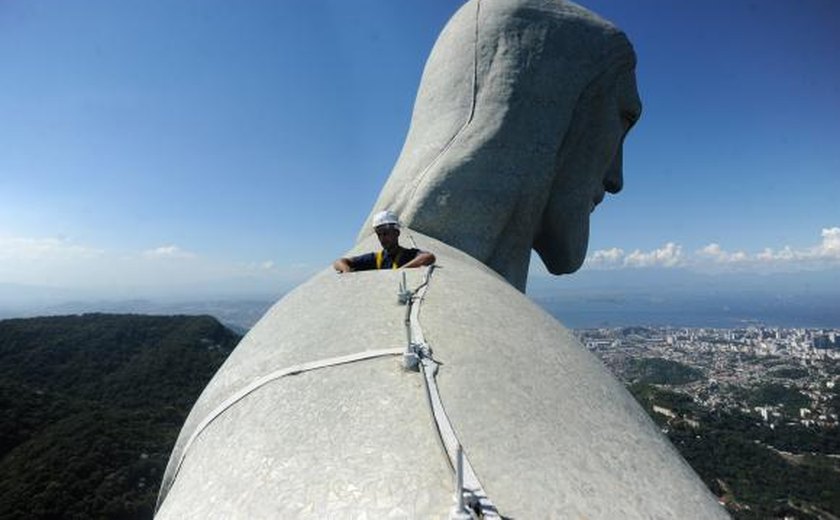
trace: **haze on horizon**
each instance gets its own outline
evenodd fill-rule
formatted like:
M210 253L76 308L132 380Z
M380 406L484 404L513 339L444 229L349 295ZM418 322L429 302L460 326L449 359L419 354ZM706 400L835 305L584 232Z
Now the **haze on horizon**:
M276 296L323 268L350 246L400 151L424 62L442 25L463 2L315 1L305 3L199 1L122 3L94 0L53 3L37 0L0 6L0 57L5 67L0 93L0 301L16 299L41 286L67 298L200 297ZM639 57L637 75L645 113L624 144L624 192L606 199L593 214L589 256L579 285L601 273L617 287L632 286L643 271L732 283L781 273L788 278L817 279L840 294L840 148L840 5L830 0L762 3L747 1L680 2L596 0L581 3L617 24L630 36ZM537 257L532 261L532 286L560 290L575 285L574 276L549 280Z

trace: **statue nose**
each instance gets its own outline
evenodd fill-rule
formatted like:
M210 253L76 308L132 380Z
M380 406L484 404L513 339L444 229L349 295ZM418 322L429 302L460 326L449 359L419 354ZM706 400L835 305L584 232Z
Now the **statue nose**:
M606 191L613 194L620 192L623 187L622 148L621 150L620 146L614 158L605 175L603 183L605 190Z

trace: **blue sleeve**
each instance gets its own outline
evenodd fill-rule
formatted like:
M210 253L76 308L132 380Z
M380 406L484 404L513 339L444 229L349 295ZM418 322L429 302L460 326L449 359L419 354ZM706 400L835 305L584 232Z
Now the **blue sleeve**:
M355 271L359 271L372 270L376 269L375 253L368 253L363 255L352 257L348 259L351 267Z
M404 250L403 255L401 255L399 265L401 267L415 259L418 254L422 252L422 251L416 248L413 248Z

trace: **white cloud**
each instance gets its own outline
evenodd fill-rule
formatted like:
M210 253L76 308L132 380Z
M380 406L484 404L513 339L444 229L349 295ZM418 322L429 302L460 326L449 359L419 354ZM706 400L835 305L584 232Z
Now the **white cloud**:
M614 248L594 251L586 260L586 266L591 268L600 269L633 268L661 266L662 267L675 267L682 264L682 247L670 241L660 248L645 252L637 249L627 254L621 248Z
M610 248L612 249L598 250L592 253L586 260L586 266L588 267L606 269L612 269L621 267L624 257L624 251L619 248Z
M69 239L46 238L0 237L0 261L47 261L60 258L66 259L93 258L101 256L105 251L95 248L74 244Z
M710 269L759 269L765 271L785 271L840 266L840 227L830 227L821 230L821 240L817 245L802 249L794 249L787 245L779 249L765 248L759 253L749 253L741 250L727 251L719 243L711 243L691 254L683 255L681 246L672 241L661 248L646 252L635 250L626 255L622 249L616 248L594 251L586 260L586 267L596 269L638 268L643 267L687 267L701 270Z
M168 258L191 259L196 257L196 254L183 250L175 245L167 245L144 251L143 254L146 258Z
M48 238L16 237L2 236L0 240L0 283L5 283L62 286L62 282L86 279L90 277L87 273L95 274L108 265L108 253L101 249L77 243L67 238ZM98 269L91 268L96 265Z
M602 250L595 252L594 256L594 260L598 261L602 261L606 263L614 263L618 262L622 259L624 255L624 250L617 248L613 248L608 250Z
M751 255L740 251L733 253L726 252L717 244L711 244L698 251L698 256L710 259L719 264L733 265L740 264L756 267L781 269L800 268L823 267L840 263L840 227L823 228L821 234L822 240L817 245L800 250L796 250L787 245L780 249L764 248L761 252Z
M789 246L785 246L781 250L775 251L770 248L765 248L762 252L755 255L755 260L763 264L767 264L785 262L790 262L807 258L808 254L807 252L801 252L792 250Z
M156 294L191 294L197 288L206 292L243 293L263 293L279 287L287 288L303 280L314 272L314 268L291 265L279 265L273 261L240 262L199 256L175 244L168 244L143 251L125 251L101 249L59 238L33 238L0 236L0 284L8 284L67 288L105 295Z
M697 256L713 262L717 264L734 264L746 262L750 258L744 251L739 251L732 253L723 250L719 244L715 243L712 243L697 251Z
M624 259L624 265L630 267L650 267L655 266L674 267L680 264L682 259L682 247L670 241L663 247L646 253L639 250L635 250Z
M840 227L833 227L831 228L826 228L821 230L822 243L816 247L815 253L819 256L823 258L835 260L840 260Z

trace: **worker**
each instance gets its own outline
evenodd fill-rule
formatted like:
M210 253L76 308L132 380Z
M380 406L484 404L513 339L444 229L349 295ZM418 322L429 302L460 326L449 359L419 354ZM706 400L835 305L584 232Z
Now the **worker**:
M397 215L391 211L385 210L376 214L373 219L373 226L383 250L352 257L344 257L335 261L333 265L338 273L379 269L413 268L433 264L436 260L434 254L414 248L407 249L399 246L400 224Z

